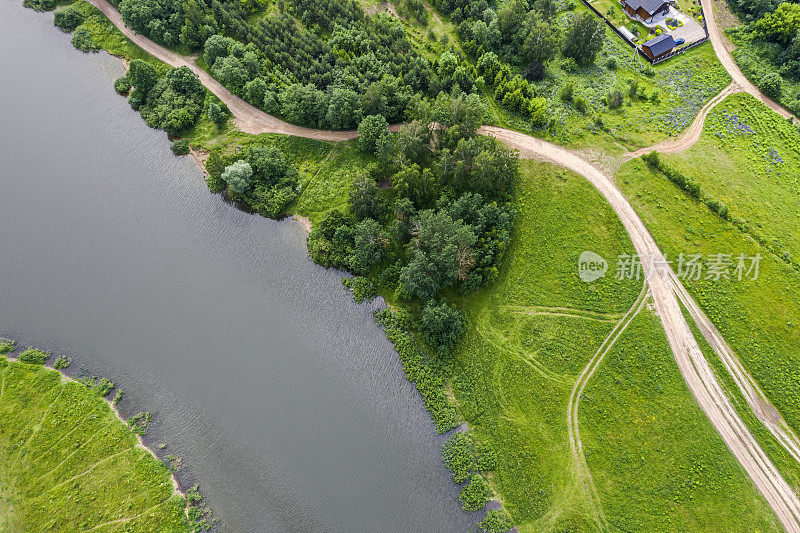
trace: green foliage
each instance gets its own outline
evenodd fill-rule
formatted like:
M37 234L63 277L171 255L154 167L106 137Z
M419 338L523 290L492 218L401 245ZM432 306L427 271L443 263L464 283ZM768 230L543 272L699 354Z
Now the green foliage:
M601 20L590 13L580 13L573 18L568 27L563 42L563 52L566 57L570 57L576 60L580 64L589 64L594 62L596 56L602 47L605 34L605 25Z
M442 452L445 464L451 472L453 481L460 484L470 478L477 468L472 443L466 432L458 431L451 436L443 445Z
M68 6L57 9L54 13L54 25L63 31L68 33L71 32L84 22L84 17L81 11L71 6Z
M114 88L117 93L121 95L127 94L130 90L132 86L128 77L129 76L123 76L116 79L114 83Z
M504 533L513 527L513 523L508 513L505 509L502 508L498 510L495 509L489 510L484 518L478 525L482 530L488 533Z
M55 8L57 4L57 0L23 0L23 6L29 8L33 9L37 11L49 11Z
M377 143L384 136L389 135L388 124L386 118L382 115L368 115L362 119L358 126L358 144L360 149L366 153L374 154L377 149Z
M387 211L386 201L380 192L377 185L373 179L366 174L362 174L354 180L352 189L349 194L349 202L350 210L359 221L368 218L377 220L381 220Z
M119 520L131 531L189 531L185 513L186 499L175 493L167 468L138 445L135 437L102 399L79 383L63 379L59 372L42 367L7 361L0 363L0 380L3 384L3 395L0 404L0 476L4 481L1 523L23 531L70 531L109 528L108 521Z
M769 97L775 100L779 101L782 93L782 78L778 73L772 72L764 76L759 84L759 88Z
M205 97L205 90L198 78L187 66L171 69L148 91L146 102L140 109L141 116L150 127L162 129L171 135L176 136L195 124L202 110ZM132 84L139 90L137 83L132 79Z
M43 351L38 349L33 348L29 348L19 354L18 359L20 362L37 365L44 365L46 361L50 356L50 352Z
M794 3L782 2L773 13L767 13L753 25L753 30L757 35L766 40L786 44L792 40L800 30L800 5Z
M366 218L355 225L352 230L352 237L353 241L352 252L348 260L350 269L357 273L364 273L371 267L383 261L389 241L389 237L378 222L370 218Z
M354 300L358 303L362 303L366 301L370 301L378 296L377 289L369 278L361 276L354 276L354 277L342 279L342 284L351 290Z
M53 368L57 370L67 369L71 364L71 359L66 356L62 355L57 357L54 363Z
M111 402L112 406L117 407L122 399L124 398L125 393L124 389L120 388L118 388Z
M384 328L387 338L391 341L398 353L406 378L416 385L417 389L422 397L427 409L434 421L438 432L444 433L457 427L460 422L458 412L448 399L445 391L443 377L429 363L427 359L411 335L399 327L391 310L386 309L376 314L376 322Z
M0 355L7 354L13 352L16 348L16 342L13 340L5 338L0 338Z
M239 160L227 166L221 176L221 179L228 184L229 189L234 193L241 195L246 193L250 188L252 184L253 170L250 164L247 161Z
M99 396L104 398L108 396L115 387L115 383L106 378L94 377L87 377L80 380L86 387L96 392Z
M152 421L152 416L150 412L140 412L128 419L127 423L133 433L140 436L146 434L150 424Z
M468 512L477 511L483 509L487 503L492 493L491 489L485 479L478 473L472 475L470 481L461 491L459 495L459 500L464 510Z
M466 325L463 312L451 307L444 301L437 303L429 301L422 310L420 317L420 328L428 342L443 352L449 351L463 335Z
M77 27L74 32L71 41L72 45L77 49L83 52L89 53L90 52L96 52L99 50L99 46L94 41L90 32L82 25Z
M178 156L187 155L190 151L190 147L188 139L178 139L173 141L171 145L171 150L174 155Z
M223 112L221 107L215 102L211 102L207 107L206 113L209 120L215 124L219 129L223 126L227 119L227 115Z

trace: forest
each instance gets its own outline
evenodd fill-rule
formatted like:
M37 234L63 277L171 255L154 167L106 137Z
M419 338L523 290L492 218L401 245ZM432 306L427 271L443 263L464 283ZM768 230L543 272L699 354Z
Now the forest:
M558 57L568 58L576 65L591 65L603 45L605 30L601 21L587 13L570 14L565 18L555 16L574 7L572 2L514 0L498 7L481 0L466 2L439 0L433 5L453 20L463 47L451 42L443 53L434 58L420 54L420 43L413 41L397 18L381 14L368 17L354 0L331 0L323 3L306 0L279 1L274 9L257 0L242 2L193 0L183 3L176 0L118 0L116 4L128 26L162 44L202 53L202 66L234 93L260 109L298 125L334 129L354 129L366 115L383 115L389 123L401 123L413 94L434 97L442 91L452 95L490 92L505 109L531 119L532 125L541 126L547 123L546 101L529 82L542 80L547 74L546 63ZM427 22L427 12L422 4L407 9L415 19Z

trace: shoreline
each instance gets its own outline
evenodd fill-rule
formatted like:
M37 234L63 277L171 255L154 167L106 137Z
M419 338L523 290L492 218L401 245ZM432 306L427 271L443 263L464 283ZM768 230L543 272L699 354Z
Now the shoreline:
M157 461L167 466L173 486L173 496L177 494L184 498L186 501L185 509L188 517L188 510L190 506L186 492L177 478L176 473L170 469L144 441L141 435L136 433L131 430L127 420L123 417L119 409L108 396L99 396L108 406L115 416L134 436L137 442L137 447L149 453ZM0 356L11 362L22 364L28 364L32 366L39 366L50 371L59 372L62 383L67 382L71 382L86 386L85 384L73 377L69 375L62 369L56 369L50 364L35 365L21 361L14 355L20 348L16 348L14 351ZM116 386L114 390L120 390Z

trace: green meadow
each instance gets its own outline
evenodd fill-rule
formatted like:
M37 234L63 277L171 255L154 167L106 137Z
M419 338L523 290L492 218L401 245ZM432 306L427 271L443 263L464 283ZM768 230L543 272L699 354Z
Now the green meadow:
M42 366L0 358L0 531L65 531L70 530L167 532L190 531L185 498L174 490L168 467L139 445L135 436L98 393L81 383L64 378L61 373Z

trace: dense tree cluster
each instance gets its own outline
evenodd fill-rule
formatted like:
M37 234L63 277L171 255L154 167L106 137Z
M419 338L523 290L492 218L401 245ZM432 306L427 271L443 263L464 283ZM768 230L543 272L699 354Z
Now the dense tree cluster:
M795 113L800 113L800 93L793 96L783 94L784 78L800 81L800 4L789 2L741 2L735 3L744 14L745 18L752 21L748 27L753 38L762 42L758 50L765 64L771 64L775 70L766 74L760 73L755 81L766 95L786 105ZM752 69L746 69L753 75Z
M161 77L154 66L142 60L137 59L131 62L128 73L114 82L115 90L122 94L130 91L129 102L134 109L139 110L142 117L149 126L158 129L162 129L172 136L177 136L194 125L201 114L206 97L206 91L199 79L188 67L171 68Z
M267 217L278 218L284 214L289 204L296 198L299 175L296 169L279 148L271 145L253 144L232 154L223 154L218 150L212 151L206 163L206 169L209 174L209 186L215 193L226 189L229 197L241 202L255 211Z
M474 134L485 114L477 95L452 97L441 92L435 101L419 100L413 106L413 119L396 133L390 133L384 121L368 115L358 129L369 135L360 144L361 149L376 156L380 164L356 179L351 191L348 211L334 210L316 224L309 238L309 252L315 261L325 266L341 268L362 275L376 276L382 285L394 287L399 298L419 304L420 330L426 342L445 352L458 340L464 329L463 315L440 298L452 291L463 294L494 281L498 274L497 266L507 247L514 218L510 203L518 170L517 156L495 140Z
M278 3L279 14L262 15L262 0L117 0L116 4L129 26L157 42L170 46L183 45L204 51L203 58L207 69L228 88L255 106L295 123L307 126L340 129L356 128L363 116L380 114L392 124L401 121L413 93L434 95L441 91L474 91L471 70L462 58L450 51L433 63L419 54L398 20L386 15L367 17L355 0L294 0ZM405 6L414 12L426 13L423 3L412 0ZM254 20L247 17L254 13L260 14Z

